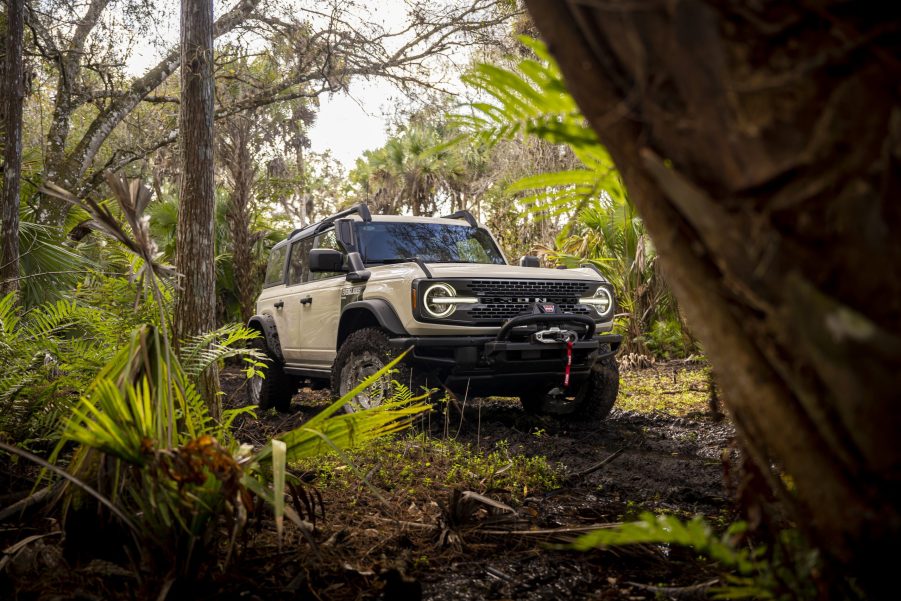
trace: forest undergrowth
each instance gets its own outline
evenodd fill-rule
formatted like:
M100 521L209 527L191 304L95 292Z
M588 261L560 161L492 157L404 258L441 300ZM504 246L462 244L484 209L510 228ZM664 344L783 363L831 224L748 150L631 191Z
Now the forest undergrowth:
M406 433L369 442L352 450L294 462L288 470L298 479L287 496L309 530L287 524L282 538L262 505L251 518L228 569L223 570L227 547L220 547L219 569L177 591L177 595L277 598L525 598L544 599L603 595L607 598L654 598L660 586L693 586L723 581L716 565L689 552L650 545L586 553L558 547L597 527L639 519L644 511L690 519L698 514L720 531L735 518L729 482L724 481L724 462L736 461L729 421L715 421L709 413L706 366L676 361L647 369L624 371L620 406L601 427L588 427L525 414L514 399L471 399L443 404ZM2 589L9 598L34 599L62 595L81 598L142 598L147 583L121 558L70 559L65 551L58 523L31 514L15 527L2 531L4 549ZM276 434L295 429L328 404L329 391L304 388L295 397L291 413L238 414L231 429L236 441L261 447ZM243 406L245 374L232 366L221 375L228 409ZM22 489L31 470L20 462L5 463L2 476L12 489Z

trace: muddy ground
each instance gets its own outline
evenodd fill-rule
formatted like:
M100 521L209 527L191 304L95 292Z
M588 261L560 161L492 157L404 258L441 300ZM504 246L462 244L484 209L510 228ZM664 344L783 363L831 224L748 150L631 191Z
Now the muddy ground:
M418 471L420 483L430 478L435 484L407 489L404 485L379 490L382 500L365 484L347 488L321 482L327 518L317 525L317 540L325 541L324 560L329 575L310 576L308 559L286 556L285 562L294 566L273 570L270 596L310 590L322 598L360 598L420 594L427 599L561 599L568 598L647 599L698 592L690 587L716 579L716 574L683 550L648 547L584 553L554 548L586 526L635 519L644 511L671 513L686 517L702 514L714 525L732 520L731 493L724 484L724 464L735 457L731 447L734 431L728 420L715 421L707 411L707 392L701 366L676 364L626 374L619 404L629 407L653 407L650 413L618 409L601 425L569 423L525 414L514 399L477 399L449 409L447 421L434 416L425 435L401 446ZM475 490L516 509L514 516L485 507L462 519L453 515L453 483L441 482L440 465L427 466L421 447L448 439L468 445L483 455L502 447L512 455L543 456L558 471L557 487L516 495L508 491ZM294 398L294 415L284 416L273 413L237 424L240 437L260 443L272 434L294 426L323 407L328 397L323 391L304 390ZM378 460L363 456L357 461L360 474L377 483ZM315 487L317 475L304 474ZM291 585L279 591L279 581Z
M513 399L475 399L448 410L447 420L436 416L418 427L420 432L354 456L352 469L333 459L327 469L302 465L294 470L315 502L315 530L305 535L291 526L280 546L270 519L253 520L237 557L225 574L214 574L195 587L174 589L168 598L291 599L631 599L686 598L700 594L697 586L717 579L715 570L683 549L646 546L583 553L559 548L587 527L635 519L643 511L705 516L717 526L733 519L731 493L724 484L724 461L730 462L733 430L728 420L716 421L708 414L701 366L678 364L625 374L619 408L601 425L568 423L524 414ZM18 599L75 599L142 598L147 588L123 561L68 563L59 548L59 536L49 536L7 556L0 592ZM537 480L525 476L506 489L491 489L496 479L480 478L441 453L448 448L468 448L474 456L545 457ZM327 404L328 392L305 389L295 396L291 414L266 413L256 418L239 418L234 429L239 439L259 446L273 435L295 427ZM232 407L243 403L242 376L237 370L225 370L222 383ZM31 523L16 534L9 523L3 533L3 545L53 530ZM397 478L397 457L407 463L410 473ZM498 503L497 507L470 494L475 492ZM496 474L508 469L501 459Z

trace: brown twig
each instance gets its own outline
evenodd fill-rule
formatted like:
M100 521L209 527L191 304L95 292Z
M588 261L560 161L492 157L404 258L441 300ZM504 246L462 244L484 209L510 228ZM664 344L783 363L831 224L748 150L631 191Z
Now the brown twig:
M622 447L601 461L579 472L569 475L566 480L569 483L577 481L599 470L619 457L626 449L626 447Z

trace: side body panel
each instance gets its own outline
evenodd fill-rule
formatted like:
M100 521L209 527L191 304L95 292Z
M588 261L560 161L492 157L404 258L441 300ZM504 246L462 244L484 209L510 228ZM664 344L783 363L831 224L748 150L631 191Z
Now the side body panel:
M299 333L299 346L298 361L304 365L329 368L334 360L336 353L335 344L341 307L341 290L351 285L342 277L332 277L305 283L304 288L305 294L301 297L310 301L300 307L302 327Z

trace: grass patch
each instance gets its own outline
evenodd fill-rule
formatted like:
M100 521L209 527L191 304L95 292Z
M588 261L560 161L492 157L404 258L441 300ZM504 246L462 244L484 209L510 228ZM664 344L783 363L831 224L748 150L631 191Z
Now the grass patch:
M539 455L527 456L511 451L506 441L499 441L486 450L475 449L469 444L449 439L432 438L424 434L411 434L406 436L374 441L347 454L352 466L336 455L332 455L296 464L293 468L316 474L317 486L328 488L357 488L361 486L361 476L381 490L415 498L433 498L444 497L446 492L456 488L478 492L504 491L511 501L518 502L527 496L559 487L563 472L562 467L551 465L545 457Z
M680 417L696 413L708 412L709 391L708 387L709 367L703 366L674 368L662 366L639 370L626 370L621 373L620 390L616 407L622 410L648 413L657 412Z

